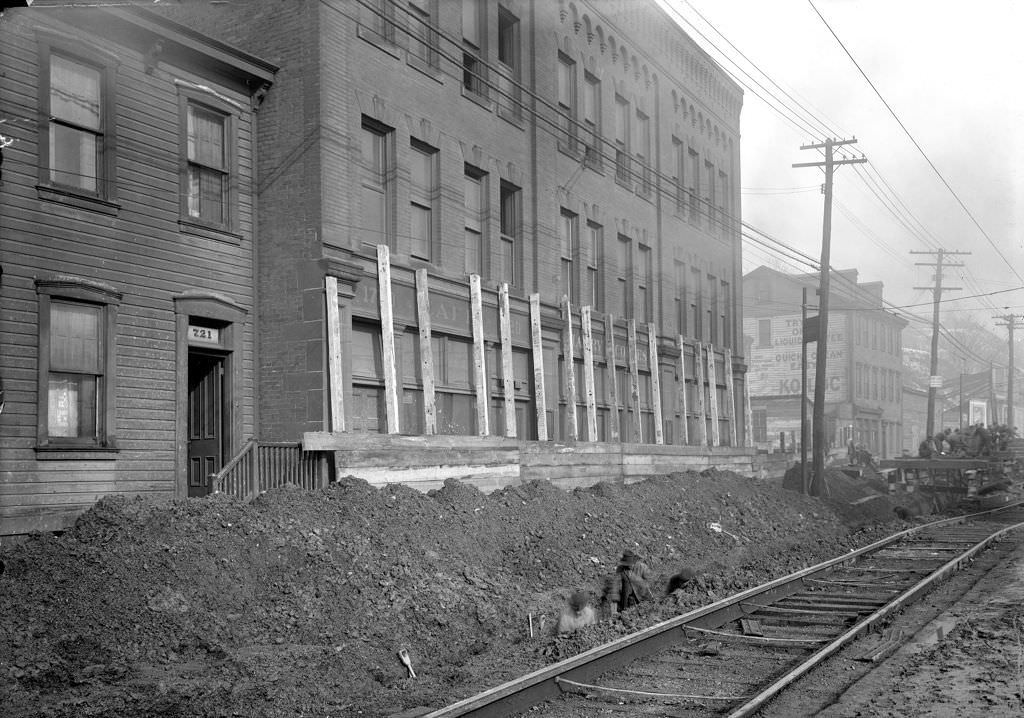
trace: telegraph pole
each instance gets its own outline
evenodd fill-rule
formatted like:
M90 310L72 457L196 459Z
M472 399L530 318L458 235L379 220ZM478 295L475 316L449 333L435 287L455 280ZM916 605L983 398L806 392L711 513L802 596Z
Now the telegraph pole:
M801 150L824 150L824 161L792 164L793 168L806 167L822 167L825 173L823 231L820 270L818 323L812 436L813 461L810 494L818 497L824 493L824 471L826 442L825 405L829 297L830 289L830 251L833 175L835 167L847 164L863 163L867 161L864 157L835 160L833 155L835 147L857 143L856 138L839 140L830 138L824 142L800 146Z
M800 414L801 428L800 432L801 442L801 486L804 493L809 493L809 487L807 467L807 456L808 446L806 433L807 425L807 345L808 341L807 330L807 289L805 285L802 289L802 318L801 329L802 333L801 352L801 410Z
M1014 424L1014 331L1021 319L1011 313L993 318L1000 319L1007 323L998 326L1005 326L1008 328L1009 338L1007 388L1007 409L1006 424L1012 428Z
M933 292L933 329L931 345L930 371L926 426L927 439L933 436L935 432L934 419L936 391L941 380L938 374L938 341L940 324L939 319L939 306L943 289L954 291L960 291L960 287L942 287L942 273L943 267L963 267L963 263L945 263L945 257L959 255L969 255L971 252L955 251L950 251L940 248L933 251L911 251L912 254L936 255L936 263L919 262L914 264L921 266L932 266L936 267L934 287L913 287L917 290L929 290Z

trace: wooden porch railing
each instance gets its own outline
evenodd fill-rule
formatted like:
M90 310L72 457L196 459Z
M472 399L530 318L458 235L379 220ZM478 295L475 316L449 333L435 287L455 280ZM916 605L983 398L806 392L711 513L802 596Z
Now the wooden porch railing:
M248 502L265 491L291 483L306 489L315 489L324 486L328 482L327 456L324 452L304 451L299 442L262 442L251 438L241 449L221 470L210 477L214 492L231 494Z

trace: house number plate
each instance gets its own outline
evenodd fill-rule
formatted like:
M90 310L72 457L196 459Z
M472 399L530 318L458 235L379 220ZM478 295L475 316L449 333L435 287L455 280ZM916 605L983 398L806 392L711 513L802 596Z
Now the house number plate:
M220 330L216 328L189 325L189 342L217 345L220 343Z

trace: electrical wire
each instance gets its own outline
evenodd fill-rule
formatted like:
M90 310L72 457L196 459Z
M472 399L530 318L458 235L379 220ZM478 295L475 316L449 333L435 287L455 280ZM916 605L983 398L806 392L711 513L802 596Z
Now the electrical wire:
M812 0L807 0L811 6L829 31L882 103L893 117L935 174L950 193L971 221L1004 263L1023 284L1024 278L1009 261L935 165L927 154L897 115L862 68L843 43L816 6Z
M837 130L829 123L824 122L813 112L809 110L799 101L791 95L783 88L735 45L688 0L683 0L688 7L736 52L791 101L825 130L825 136L837 137L847 135L847 133ZM671 8L681 19L681 13Z

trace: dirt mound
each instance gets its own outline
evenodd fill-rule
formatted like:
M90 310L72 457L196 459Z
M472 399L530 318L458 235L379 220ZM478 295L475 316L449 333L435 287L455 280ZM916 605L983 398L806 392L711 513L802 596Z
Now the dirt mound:
M922 511L916 505L908 506L906 501L890 494L888 485L883 478L869 467L857 467L858 475L852 475L835 466L828 466L824 472L824 489L822 499L850 527L866 526L889 521L896 515L921 515ZM800 465L798 464L786 471L782 484L788 490L800 491L802 484Z
M397 484L378 489L350 476L316 493L285 486L246 505L223 495L159 503L113 496L100 501L63 536L39 535L0 554L5 567L0 583L0 702L10 716L233 715L388 715L413 706L439 706L733 592L865 544L898 527L851 527L831 504L783 489L780 482L756 481L726 472L709 471L654 478L627 486L605 484L566 493L545 482L530 482L486 495L454 479L427 495ZM670 576L686 565L699 574L685 589L565 638L550 633L564 599L577 588L596 595L624 548L633 548L653 568L661 596ZM396 653L406 648L418 678L411 678Z

